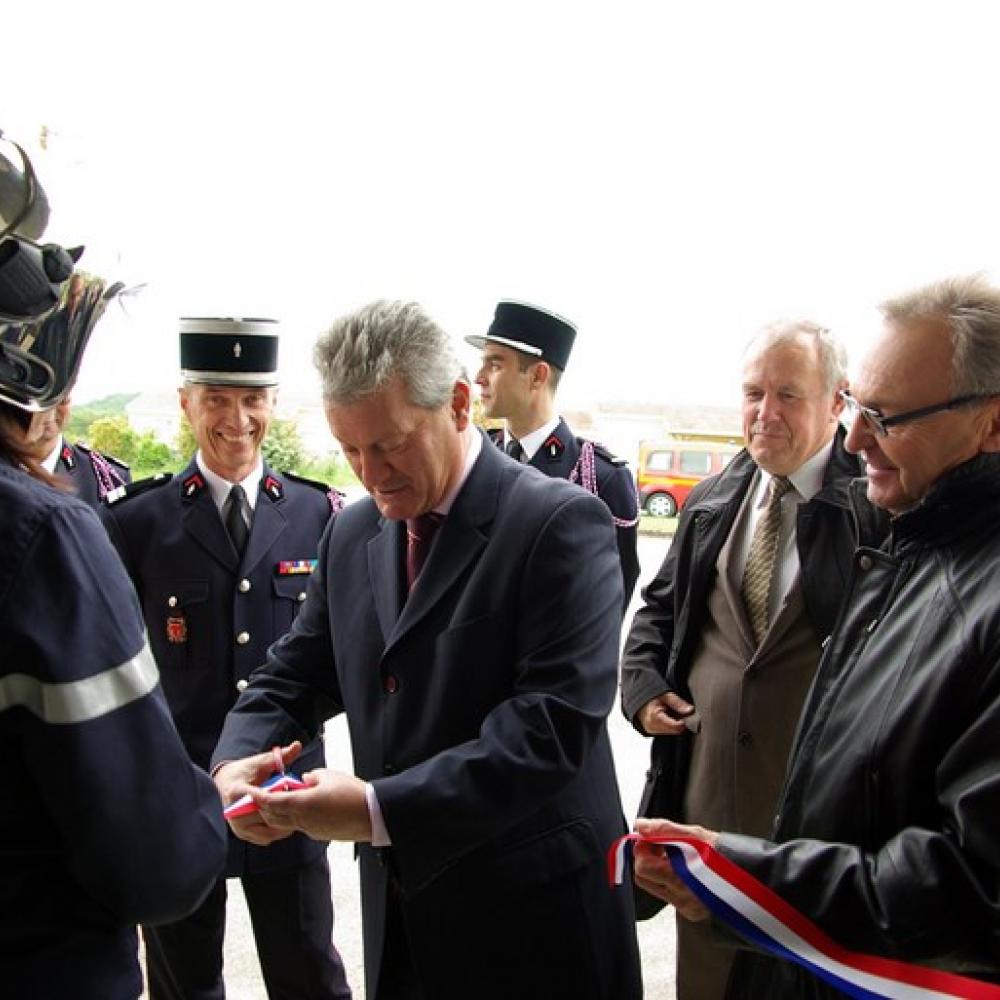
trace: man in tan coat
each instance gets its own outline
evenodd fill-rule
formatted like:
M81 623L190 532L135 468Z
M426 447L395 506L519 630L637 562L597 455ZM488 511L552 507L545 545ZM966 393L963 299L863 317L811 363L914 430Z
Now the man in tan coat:
M627 639L622 668L623 711L640 732L653 738L652 765L639 813L645 816L684 816L684 822L760 836L769 833L795 727L824 642L832 630L860 531L866 544L878 543L885 525L858 490L851 498L850 481L863 473L859 461L844 451L838 391L846 387L844 352L827 330L809 322L779 323L762 330L746 349L741 399L746 447L721 474L701 482L687 502L665 563L644 592L644 606L637 612ZM723 996L733 953L703 925L678 916L678 1000L712 1000ZM638 899L640 914L656 912L651 896Z

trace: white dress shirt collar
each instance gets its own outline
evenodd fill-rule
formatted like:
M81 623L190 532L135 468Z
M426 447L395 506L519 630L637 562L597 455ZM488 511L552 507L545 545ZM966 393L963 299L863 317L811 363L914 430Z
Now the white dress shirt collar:
M826 468L831 458L833 443L832 438L829 444L821 448L796 470L787 477L803 502L811 500L821 489ZM762 469L755 504L758 508L765 505L772 476Z
M557 415L540 427L527 434L522 438L518 439L525 455L524 462L530 462L534 455L542 446L559 424L561 418ZM505 446L513 437L507 428L504 439Z
M233 485L241 485L246 495L248 505L251 512L255 509L260 482L263 474L263 463L260 459L250 474L238 484L230 482L209 469L203 459L200 449L196 456L196 462L199 470L203 476L218 510L222 513L224 505L228 499L230 491Z
M60 436L54 448L40 464L49 474L55 474L57 465L64 443L64 439Z

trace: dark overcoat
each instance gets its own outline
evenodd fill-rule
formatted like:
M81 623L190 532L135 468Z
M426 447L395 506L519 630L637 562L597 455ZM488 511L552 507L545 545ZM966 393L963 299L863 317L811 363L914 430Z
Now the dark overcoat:
M308 738L340 710L347 713L357 775L373 783L393 847L360 849L367 989L375 997L384 941L387 888L391 877L398 893L424 994L435 998L567 996L629 1000L642 994L630 894L607 889L604 852L625 827L606 725L616 688L621 582L611 518L605 505L581 489L541 476L485 445L440 529L416 588L404 601L404 523L383 519L371 499L349 505L327 531L305 606L289 635L276 645L227 720L215 757L235 759L293 737Z

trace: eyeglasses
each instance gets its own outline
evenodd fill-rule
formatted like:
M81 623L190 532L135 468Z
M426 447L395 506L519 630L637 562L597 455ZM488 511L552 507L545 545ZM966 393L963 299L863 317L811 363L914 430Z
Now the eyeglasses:
M993 398L998 394L992 393L985 393L964 395L945 402L916 409L887 417L876 409L862 405L848 390L840 390L838 394L850 412L852 420L860 415L874 434L884 438L891 427L914 421L939 412L955 409L974 402Z

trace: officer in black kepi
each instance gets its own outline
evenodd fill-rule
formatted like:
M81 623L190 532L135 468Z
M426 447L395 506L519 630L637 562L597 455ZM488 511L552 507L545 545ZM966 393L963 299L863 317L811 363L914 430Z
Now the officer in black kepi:
M501 301L496 307L494 318L485 335L466 336L466 342L482 350L482 362L475 380L480 387L484 414L489 418L504 418L505 429L489 432L493 441L515 459L530 464L549 476L570 479L601 498L610 509L616 527L624 590L623 612L628 605L639 573L637 550L638 503L633 477L624 461L616 458L601 445L575 436L556 410L555 395L578 331L569 321L542 309L515 301Z
M26 435L25 446L41 467L61 481L69 484L76 496L96 509L109 492L132 481L128 465L113 457L102 453L80 442L69 442L62 432L72 410L68 395L57 405L48 410L35 414Z
M197 438L198 451L182 474L140 481L110 493L102 516L139 595L150 641L177 727L194 762L206 769L226 715L275 640L287 631L305 595L320 536L342 498L324 485L273 470L263 461L261 445L273 417L277 386L278 323L268 319L188 318L180 320L181 406ZM227 876L242 878L268 996L273 1000L350 997L341 959L332 942L333 914L325 844L297 835L264 849L231 837ZM197 913L172 925L144 929L150 1000L200 1000L224 996L222 974L226 884L222 878ZM314 740L298 764L304 772L323 765L322 746Z
M48 209L25 150L0 140L0 643L0 746L5 766L0 795L0 989L6 997L72 997L76 1000L136 1000L142 989L135 924L177 920L200 905L222 871L227 844L221 804L212 781L191 763L171 719L133 588L94 511L56 483L24 447L32 421L60 404L76 376L91 330L120 287L73 271L77 257L52 244L38 246Z

